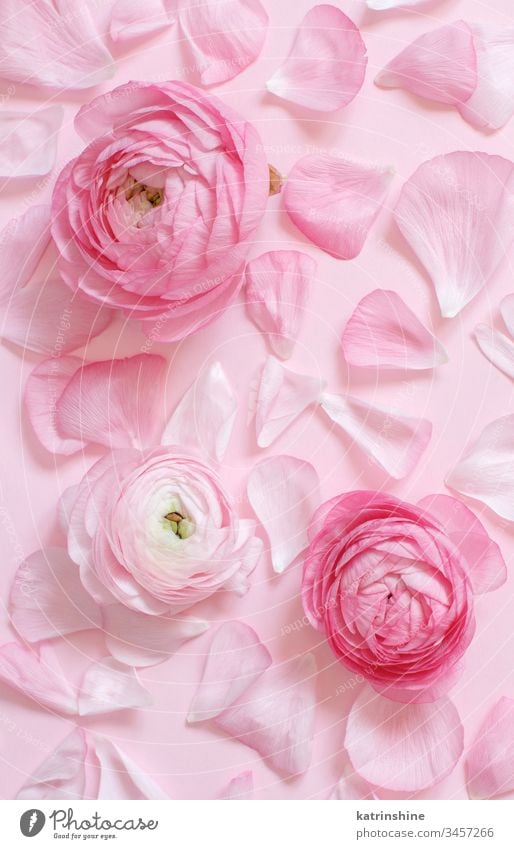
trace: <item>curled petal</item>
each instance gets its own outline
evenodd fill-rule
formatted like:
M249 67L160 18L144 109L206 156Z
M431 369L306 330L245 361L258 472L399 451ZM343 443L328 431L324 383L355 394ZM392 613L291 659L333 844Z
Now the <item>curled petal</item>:
M455 767L463 751L463 730L458 713L452 702L445 698L431 704L409 704L401 705L375 694L365 687L352 706L348 718L345 739L345 747L354 768L364 780L376 786L395 791L416 792L432 786L447 776Z
M476 56L472 32L469 26L463 20L452 24L443 26L422 35L393 58L374 80L377 85L388 88L402 88L416 95L445 104L455 105L464 102L470 98L477 84Z
M267 83L268 90L279 97L313 110L331 112L345 106L353 100L363 85L367 63L366 47L357 26L335 5L321 4L310 9L301 22L288 58Z
M40 657L34 651L19 643L11 642L0 647L0 680L32 699L41 706L66 714L72 715L77 713L78 708L76 694L61 671L57 670L49 654L49 647Z
M319 378L293 372L285 368L274 357L268 357L263 369L258 394L256 410L256 426L257 442L260 447L266 447L273 443L310 405L318 402L325 383Z
M197 379L186 392L169 420L160 443L192 448L220 462L226 453L237 413L237 399L230 383L220 363L216 362L201 371Z
M443 346L418 319L395 291L377 289L361 299L346 325L342 339L342 345L345 358L349 364L364 367L378 367L395 369L427 369L434 368L446 362L448 358Z
M298 251L273 251L261 255L248 263L245 270L246 284L246 309L253 322L266 336L273 351L279 358L286 359L291 356L299 331L309 294L310 283L316 271L317 264L310 256Z
M270 542L272 563L275 572L281 573L308 547L308 527L311 516L320 503L319 478L315 469L310 463L291 456L277 455L265 459L255 466L248 479L248 498L253 509L263 525Z
M476 326L474 333L478 346L484 355L492 364L509 377L514 379L514 342L503 333L495 331L487 325L481 324Z
M75 728L57 747L53 753L41 763L32 776L17 793L16 798L33 800L38 799L63 799L68 800L85 798L86 792L86 760L88 749L86 733L82 728Z
M253 629L243 623L235 621L224 624L216 631L209 650L202 677L190 706L187 721L193 723L210 719L221 713L241 696L271 664L271 656Z
M135 38L148 37L170 26L171 20L168 14L163 0L146 0L144 8L138 0L116 0L112 10L110 25L110 36L114 42L123 42Z
M33 112L2 112L0 116L0 177L14 178L46 175L54 167L57 150L57 139L64 113L61 106L53 106Z
M89 739L92 751L98 765L97 794L95 798L109 800L129 799L156 800L169 798L150 776L141 770L120 748L107 738L89 733Z
M2 270L0 278L0 302L2 306L29 282L37 267L50 241L50 207L46 205L36 205L30 207L27 211L17 218L10 220L0 233L0 266Z
M254 784L252 771L245 771L231 780L226 788L222 792L218 798L221 800L250 800L254 798Z
M291 220L305 236L329 254L340 259L353 259L361 252L369 232L385 201L393 173L391 169L366 166L326 155L314 154L303 158L293 167L284 189L284 203Z
M198 66L201 80L204 85L213 85L222 83L235 77L256 60L262 49L268 25L268 15L259 0L182 0L178 15L180 25L190 45Z
M474 799L512 798L514 793L514 699L503 697L493 707L486 716L468 753L465 767L469 796Z
M422 164L403 187L394 215L399 228L432 279L443 317L453 317L467 305L489 281L501 262L514 236L513 163L501 157L478 152L458 151L437 157Z
M289 777L306 772L310 764L316 704L315 691L316 665L313 654L306 654L301 657L268 671L232 706L213 720L215 724L228 734L254 749L267 761L272 768Z
M499 515L514 522L514 415L510 414L493 421L486 426L473 446L467 451L447 477L445 483L452 489L482 502Z
M127 708L146 707L154 703L150 692L143 687L134 669L121 663L112 657L107 657L94 663L87 669L82 682L78 697L78 704L79 714L83 716L100 714Z
M398 479L405 477L414 469L430 440L432 427L429 421L392 415L391 411L370 405L353 397L324 393L321 397L321 405L328 417L346 432L358 446L369 455L391 476Z
M470 23L477 57L477 84L471 97L457 106L463 118L475 127L486 130L495 130L504 126L511 118L514 113L514 27L499 28Z

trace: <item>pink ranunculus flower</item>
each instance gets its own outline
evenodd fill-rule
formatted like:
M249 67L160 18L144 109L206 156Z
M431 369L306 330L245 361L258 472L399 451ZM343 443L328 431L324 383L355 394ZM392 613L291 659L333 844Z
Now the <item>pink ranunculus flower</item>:
M315 628L324 631L335 654L346 667L368 680L378 692L400 702L427 702L436 700L452 686L461 670L461 659L474 635L473 592L484 592L499 587L505 580L505 564L498 548L474 514L457 499L441 495L428 496L415 506L380 492L357 491L341 495L326 503L314 517L310 545L305 558L303 581L303 602L308 619Z
M246 255L262 218L270 188L270 174L258 133L249 123L220 100L180 81L160 83L129 82L97 98L81 109L76 118L76 128L89 145L65 167L57 181L52 202L53 236L60 253L60 273L72 289L82 291L94 300L143 320L148 337L173 340L182 338L217 317L239 291Z

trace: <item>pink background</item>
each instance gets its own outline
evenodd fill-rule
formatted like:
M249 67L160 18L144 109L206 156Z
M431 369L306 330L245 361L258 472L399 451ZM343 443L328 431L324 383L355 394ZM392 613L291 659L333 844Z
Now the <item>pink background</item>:
M350 107L328 116L306 113L265 93L264 83L286 55L295 29L313 0L262 0L270 15L270 28L263 53L256 64L215 91L257 125L272 164L285 174L302 155L318 150L396 168L390 200L359 257L351 262L337 261L306 242L284 214L280 196L272 198L252 256L273 248L301 248L318 260L318 271L305 321L290 366L296 370L324 374L331 392L349 391L367 402L388 405L400 413L426 417L433 422L433 438L416 472L403 482L390 481L321 416L306 414L272 446L271 453L290 453L311 459L321 476L323 500L348 489L384 487L409 501L445 489L443 479L467 445L489 421L514 410L512 383L485 360L470 336L477 322L498 323L498 301L512 290L513 250L485 291L454 320L440 319L432 286L393 225L390 213L402 184L422 160L457 149L482 150L514 158L514 122L493 135L481 134L463 121L455 110L430 104L398 91L381 91L372 84L375 74L404 44L441 22L465 19L514 27L512 0L445 0L431 12L370 13L361 0L343 0L338 5L361 27L370 61L364 87ZM283 782L254 751L206 726L187 728L184 718L212 636L208 633L190 643L166 663L141 672L141 679L156 697L153 708L113 714L83 724L111 737L174 798L214 798L236 773L253 769L258 799L326 798L341 773L346 758L342 748L346 711L353 698L350 673L336 663L320 636L304 623L299 594L301 567L275 577L266 553L254 574L252 587L245 599L220 594L202 607L215 622L237 617L255 627L276 662L312 649L319 664L317 723L311 770L301 778ZM71 458L54 458L38 445L21 413L20 399L26 377L40 358L5 345L0 350L3 401L0 505L1 581L3 601L20 558L45 544L58 541L55 503L65 487L75 482L99 454L93 450ZM219 359L239 393L240 409L235 434L222 471L245 515L252 515L243 491L248 472L265 453L258 450L248 410L259 369L267 353L265 341L247 317L240 299L214 324L181 344L154 346L171 362L166 405L171 409L204 363ZM346 368L339 347L340 333L357 300L377 287L394 289L447 346L451 362L434 372L382 376ZM55 170L47 178L24 185L11 181L4 189L0 207L2 222L21 213L29 204L47 201L60 167L81 148L71 122L78 106L99 92L131 79L194 79L175 28L120 55L115 80L89 93L37 97L35 89L20 89L1 108L27 110L57 101L66 109ZM466 673L451 693L463 717L468 745L486 711L502 695L514 696L513 575L505 588L476 600L477 634L467 654ZM72 728L74 722L49 713L0 686L0 797L11 798L38 764ZM145 341L136 326L119 317L108 331L88 348L89 359L138 353ZM89 633L66 640L58 650L63 664L77 674L104 652L101 638ZM514 555L514 530L491 512L474 505L492 535L500 543L509 567ZM466 798L462 762L443 783L420 796L427 798ZM14 638L4 600L0 626L2 642ZM9 82L2 82L0 94L7 93Z

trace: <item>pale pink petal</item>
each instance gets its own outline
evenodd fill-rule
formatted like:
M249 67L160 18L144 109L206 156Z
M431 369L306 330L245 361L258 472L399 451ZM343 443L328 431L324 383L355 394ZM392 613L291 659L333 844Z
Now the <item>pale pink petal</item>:
M284 64L278 69L267 83L268 90L279 97L310 109L325 112L335 111L345 106L353 100L363 85L367 63L366 46L357 27L350 18L334 5L322 4L310 9L301 22L289 54Z
M500 302L500 312L505 325L511 337L514 338L514 294L509 294Z
M480 349L486 358L497 368L509 377L514 379L514 342L504 334L497 331L485 324L475 326L474 335Z
M172 22L168 14L163 0L145 0L144 7L139 0L116 0L113 7L110 25L110 35L114 42L122 42L134 38L148 37L171 25Z
M238 525L238 535L237 539L236 550L240 559L238 568L223 585L224 589L242 596L246 594L250 587L249 577L257 565L262 555L263 547L263 542L259 537L255 536L256 530L256 522L251 519L240 519Z
M52 754L42 762L31 777L17 793L16 798L29 800L42 799L55 800L59 799L70 800L84 798L86 789L86 769L85 762L88 750L86 732L80 728L75 728L58 746Z
M73 715L78 712L77 696L64 675L53 663L49 647L40 656L33 650L20 643L12 642L0 646L0 680L9 686L21 692L41 706L66 714Z
M305 236L329 254L340 259L353 259L361 252L369 232L385 201L393 173L392 169L366 166L324 154L312 154L303 158L293 167L284 188L284 203L291 220Z
M500 264L514 236L514 199L513 186L514 164L502 157L479 152L457 151L430 160L422 164L403 187L394 215L397 225L432 279L443 317L453 317L469 303L488 282Z
M320 504L319 479L315 468L308 462L291 456L277 455L265 459L255 466L248 479L248 496L251 506L264 527L270 543L272 564L275 572L281 573L295 560L308 545L308 527L310 518Z
M290 371L283 366L274 358L269 356L264 366L259 387L256 408L256 428L257 442L260 447L267 447L273 442L310 406L318 402L324 386L322 379Z
M254 784L252 771L245 771L231 780L226 788L225 788L217 799L224 800L252 800L254 797Z
M315 687L316 673L316 663L313 654L306 654L301 657L272 668L258 679L256 683L232 706L214 720L215 724L232 737L254 749L264 758L272 768L287 776L305 773L310 766L316 703Z
M204 85L215 85L233 78L256 60L262 49L268 25L268 15L259 0L181 0L178 15L180 25L189 43L196 61L201 80Z
M0 78L58 89L83 89L97 85L112 76L114 70L111 56L101 38L93 20L92 9L79 0L32 0L28 3L23 0L2 0L0 18L0 29L2 33L0 44Z
M73 438L68 438L62 435L58 427L57 418L56 403L73 375L81 366L82 362L79 358L62 356L45 360L32 371L26 383L24 401L27 414L34 431L42 445L50 452L69 455L86 447L86 442Z
M349 763L346 763L343 774L329 797L330 800L366 800L379 798L373 791L370 785L365 781L354 771Z
M107 657L88 666L82 681L78 697L78 707L80 715L94 715L129 708L147 707L154 703L150 693L141 683L134 668L123 664L111 657Z
M503 696L487 714L468 753L465 766L468 790L470 798L477 799L514 798L514 700Z
M169 658L184 642L205 632L209 626L207 621L181 615L172 617L148 615L131 610L120 604L103 607L103 627L106 634L107 647L112 656L122 663L132 666L146 667L158 664Z
M64 113L62 106L52 106L32 112L18 112L4 111L0 112L0 177L11 178L45 175L52 170L55 163L57 148L57 140Z
M348 717L344 744L354 768L364 780L376 786L402 792L423 790L441 781L454 769L463 751L463 730L458 713L452 702L445 698L430 704L399 704L375 694L367 686L354 702Z
M134 800L149 800L170 799L167 795L151 777L142 771L140 767L111 741L104 737L89 732L90 745L98 764L98 787L96 799L117 800L123 799Z
M298 251L271 251L251 260L245 268L246 286L246 309L254 324L265 334L271 348L278 357L286 359L291 356L299 333L309 295L310 283L316 272L317 264L310 256Z
M406 8L429 7L437 5L442 0L366 0L368 9L380 11L401 8L401 9Z
M168 421L161 440L161 444L179 445L197 450L220 462L226 453L237 413L237 398L227 377L220 363L215 362L202 370L195 381L186 392Z
M35 642L88 629L100 627L100 614L97 606L82 586L77 565L70 559L65 549L49 548L32 554L18 568L11 589L10 600L11 622L22 638L29 642Z
M377 289L361 299L347 323L342 338L343 353L347 362L352 365L364 367L377 367L395 369L430 369L447 362L448 358L444 347L419 320L395 291Z
M495 130L504 126L511 118L514 113L514 27L506 27L499 29L495 26L476 24L470 24L477 57L477 85L469 100L457 106L464 119L477 128L488 130Z
M484 429L476 441L446 478L445 482L447 486L463 495L479 500L503 518L514 521L514 413L490 422Z
M207 656L202 678L192 700L187 718L189 724L213 718L235 702L257 679L270 665L272 661L270 654L253 629L241 622L234 621L225 623L216 631Z
M10 220L0 233L0 301L2 305L9 301L9 298L26 285L34 273L50 241L50 207L46 205L36 205L30 207L20 216Z
M2 337L24 349L28 349L37 353L56 356L70 352L87 344L106 329L113 317L113 311L100 307L78 292L74 293L60 280L47 280L42 285L33 283L15 292L8 302L2 305Z
M390 410L372 406L358 399L352 397L323 393L321 400L321 406L330 419L345 431L359 447L375 460L388 474L399 480L412 472L430 441L432 428L430 422L396 415Z
M456 105L469 99L477 84L476 54L471 29L463 20L455 23L443 26L422 35L396 55L378 75L375 79L375 84L388 88L403 88L414 94L428 99L446 104Z

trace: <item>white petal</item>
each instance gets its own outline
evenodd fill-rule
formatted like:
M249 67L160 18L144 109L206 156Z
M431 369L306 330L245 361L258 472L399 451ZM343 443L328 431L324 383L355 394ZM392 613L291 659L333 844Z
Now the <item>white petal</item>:
M134 668L125 665L111 657L107 657L92 664L88 668L83 678L78 698L80 715L92 715L110 712L126 708L146 707L154 703L150 692L143 687Z
M0 112L0 177L10 178L45 175L50 172L56 162L57 140L64 113L63 108L58 105L33 112Z
M274 358L270 356L265 363L262 373L256 407L256 428L257 442L260 447L266 447L273 443L309 406L318 402L325 383L319 378L293 372L283 366Z

